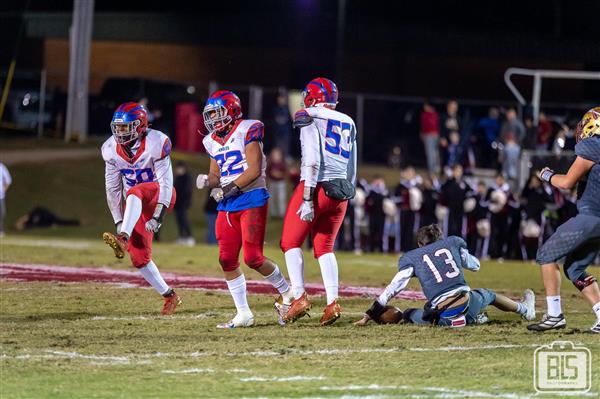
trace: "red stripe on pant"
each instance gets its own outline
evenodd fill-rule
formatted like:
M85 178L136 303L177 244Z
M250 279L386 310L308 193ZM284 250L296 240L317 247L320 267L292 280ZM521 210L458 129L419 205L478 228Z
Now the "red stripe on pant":
M128 250L133 266L137 268L141 268L151 261L152 247L152 243L154 234L145 230L145 225L147 221L151 219L157 204L160 191L160 185L156 182L150 182L148 183L142 183L135 186L128 190L126 196L134 195L142 201L142 213L135 226L131 236L128 242ZM168 211L172 210L176 201L176 191L173 187L172 195Z
M314 256L318 259L322 255L333 252L335 240L344 218L347 207L347 200L336 200L327 196L320 184L317 184L313 198L314 204L314 218L312 222L306 222L301 220L297 212L303 202L304 182L302 181L296 188L288 204L285 216L282 236L280 244L281 248L284 253L293 248L301 247L305 240L309 232L312 232Z
M263 248L266 226L268 204L263 205L265 206L246 209L241 211L231 212L219 211L216 222L216 236L219 247L219 261L224 271L235 271L239 266L239 253L242 248L243 252L244 263L254 269L259 268L264 262Z

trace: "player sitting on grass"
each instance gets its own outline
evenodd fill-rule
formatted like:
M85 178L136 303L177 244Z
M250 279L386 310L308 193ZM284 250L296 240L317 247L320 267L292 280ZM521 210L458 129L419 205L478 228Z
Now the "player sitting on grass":
M139 103L129 102L119 106L113 115L111 126L113 135L102 145L102 156L105 162L105 179L107 202L116 226L117 234L105 232L102 239L114 250L116 258L123 258L128 251L133 265L137 268L148 283L160 294L164 297L163 315L172 314L181 302L180 298L166 283L151 258L153 234L159 230L165 212L173 208L175 201L175 192L170 157L171 143L168 137L159 131L148 128L147 109ZM126 197L124 211L121 206L124 193Z
M590 333L600 333L600 291L596 278L586 272L587 267L594 261L600 250L600 107L595 107L587 112L577 126L575 152L577 156L566 174L557 174L549 168L544 168L540 173L541 179L560 189L572 189L579 181L577 206L579 214L561 225L538 251L536 262L540 264L543 281L546 290L547 312L539 323L531 324L527 328L533 331L542 331L565 328L566 321L561 309L560 286L560 270L557 262L564 257L564 273L589 302L596 316L596 322L590 329Z
M517 313L527 320L533 320L535 316L535 299L533 290L526 289L522 302L516 302L489 289L479 289L471 290L465 281L462 268L474 271L479 270L480 264L477 258L469 254L465 242L462 238L454 236L442 239L442 231L438 225L433 224L419 228L416 239L419 247L408 252L399 259L399 271L384 291L366 312L364 317L354 324L364 325L373 320L379 323L389 301L406 287L411 277L416 276L428 301L423 309L407 309L403 315L403 320L407 323L462 327L468 324L476 324L478 315L490 304L503 311Z

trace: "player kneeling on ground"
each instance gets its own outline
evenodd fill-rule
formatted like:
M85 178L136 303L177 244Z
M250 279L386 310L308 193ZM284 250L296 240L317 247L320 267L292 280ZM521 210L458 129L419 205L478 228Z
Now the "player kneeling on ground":
M219 247L219 262L224 272L226 281L237 310L236 316L230 321L216 326L220 328L248 327L254 325L254 317L247 302L245 277L239 267L239 251L243 249L244 261L249 267L259 272L281 294L275 303L280 323L293 298L290 289L277 264L263 255L263 248L266 226L268 194L265 179L266 162L263 150L264 124L257 120L242 120L241 102L237 95L229 91L217 91L210 96L203 111L204 121L209 133L203 140L204 147L211 158L209 175L199 174L196 184L199 189L212 188L211 195L218 203L218 214L216 224L216 236Z
M519 313L525 320L533 320L535 316L535 299L533 290L526 289L522 302L516 302L489 289L479 289L471 290L464 279L463 268L476 272L480 267L479 260L468 252L465 241L459 237L453 236L443 239L441 230L438 225L433 224L419 228L416 238L419 248L407 252L399 259L399 271L384 291L367 311L364 317L354 324L364 325L373 320L379 323L385 322L381 316L390 317L389 307L385 307L389 301L406 287L411 277L416 276L428 301L422 309L407 309L403 315L404 322L418 324L430 324L443 326L462 327L468 324L477 324L478 315L490 304L503 311Z
M540 179L560 189L572 189L579 181L577 205L579 214L561 225L549 239L539 249L535 260L540 264L543 281L546 290L547 312L539 323L532 324L527 327L529 330L542 332L566 327L566 321L561 308L560 285L560 270L557 262L564 257L564 273L587 300L596 316L596 322L590 329L590 333L600 333L600 291L596 278L586 272L587 267L594 261L600 250L600 107L595 107L587 112L577 126L575 152L577 156L566 174L557 174L549 168L544 168L540 173Z
M125 252L129 252L133 266L137 268L148 283L160 294L164 297L163 315L171 315L181 302L180 298L166 283L151 258L153 235L160 229L165 212L172 209L175 203L176 194L173 185L173 177L170 157L171 143L168 137L161 132L148 128L147 109L139 103L129 102L119 106L113 116L111 124L112 136L102 145L102 155L105 162L105 179L107 202L116 226L117 234L105 232L102 238L114 251L117 258L124 258ZM124 195L126 200L124 214L121 206Z

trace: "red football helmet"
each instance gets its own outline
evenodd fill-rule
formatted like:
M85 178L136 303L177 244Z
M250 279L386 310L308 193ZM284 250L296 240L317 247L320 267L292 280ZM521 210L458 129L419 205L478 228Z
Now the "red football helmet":
M145 134L148 128L148 110L142 105L135 102L127 102L120 105L114 112L111 122L111 129L117 143L123 145L130 144Z
M334 109L336 107L338 100L338 92L336 84L332 81L325 78L319 77L310 81L302 92L303 98L303 103L304 107L309 107L321 104L326 107Z
M241 101L235 93L225 90L220 90L212 94L208 99L203 111L204 122L207 129L210 134L214 133L219 134L224 133L233 122L242 117Z

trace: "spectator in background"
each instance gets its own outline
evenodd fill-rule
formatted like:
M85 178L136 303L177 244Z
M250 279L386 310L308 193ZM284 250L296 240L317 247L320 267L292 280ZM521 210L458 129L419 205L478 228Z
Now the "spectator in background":
M288 102L287 95L279 94L277 98L277 105L273 111L273 115L275 130L275 140L276 146L280 148L283 153L284 159L287 160L290 156L290 148L292 132L292 123L288 106Z
M502 172L506 178L512 190L517 189L518 179L518 175L520 156L521 148L515 138L515 133L507 131L503 134L504 140L503 148L501 154Z
M441 201L448 209L448 213L447 220L444 224L444 231L446 236L463 236L463 220L464 210L463 206L465 199L466 192L468 191L468 187L463 180L463 169L461 165L455 165L452 169L452 176L443 185L441 191Z
M462 135L467 133L466 132L463 119L459 114L459 106L456 100L449 100L446 106L446 109L441 118L441 131L440 144L442 148L447 148L449 144L450 136L452 132L457 132L461 141L461 145L458 149L459 154L458 157L459 159L463 150L462 139ZM447 164L446 159L445 158L441 164ZM446 158L447 152L443 152Z
M422 205L420 211L420 227L438 223L438 221L435 212L436 206L439 200L439 192L435 189L433 180L430 176L426 176L423 181L423 185L422 194L423 200Z
M393 169L400 169L402 165L402 150L400 146L396 145L395 145L388 156L388 166L392 168Z
M6 210L5 199L6 193L9 187L12 183L12 178L8 170L4 164L0 162L0 237L3 237L5 234L5 220Z
M533 120L531 116L527 116L524 119L525 137L521 146L525 149L534 149L536 145L537 135L537 130L533 124Z
M34 208L26 214L18 218L15 225L16 230L21 231L31 228L40 227L73 226L80 226L81 222L76 219L65 219L58 216L48 209L44 207L39 206Z
M288 175L289 182L293 190L294 190L299 183L301 177L300 170L297 166L291 166L289 170L289 177Z
M523 215L524 221L521 234L523 235L522 245L524 253L523 259L535 259L537 250L543 239L543 234L545 219L543 215L547 205L553 202L551 187L546 187L539 178L536 173L532 173L527 184L524 188L521 194L521 201L523 208Z
M440 125L439 116L434 107L427 101L425 101L420 116L420 136L423 141L427 160L427 165L429 173L440 173L439 145L440 135Z
M492 144L497 141L500 131L499 111L497 107L490 107L488 111L488 116L480 119L477 125L478 131L480 132L481 138L479 141L479 148L480 162L481 166L491 168L495 167L495 162L496 154Z
M216 233L215 229L217 216L218 216L217 206L218 204L210 194L211 190L207 190L207 196L204 207L204 213L207 224L207 230L206 243L210 245L217 245Z
M287 167L283 157L283 154L280 148L275 147L271 152L267 161L267 168L266 172L268 180L268 189L271 197L269 209L270 215L275 217L282 218L284 217L287 203L286 186L286 181Z
M515 142L520 145L524 142L526 131L525 127L523 123L518 117L516 110L514 108L510 108L505 112L506 119L502 125L501 134L501 140L506 141L505 135L511 133L514 137Z
M176 242L177 243L183 245L191 246L195 245L195 240L192 235L188 216L189 208L191 207L193 187L192 186L192 179L185 162L181 161L177 161L174 170L174 181L173 186L177 193L177 201L174 206L174 209L178 227L179 237Z
M384 210L383 203L388 194L385 181L382 176L376 175L369 186L370 190L365 203L365 211L368 216L369 222L369 229L368 252L383 252L383 244L384 226L386 217Z
M540 112L537 133L536 150L548 150L549 148L552 137L553 129L551 121L549 120L544 112Z
M460 134L456 131L452 131L449 136L446 157L446 166L452 167L461 163L460 156Z

